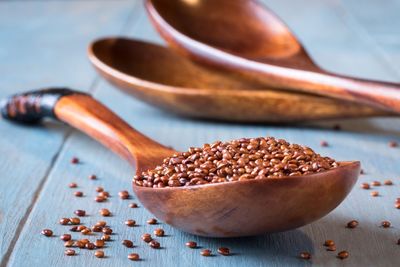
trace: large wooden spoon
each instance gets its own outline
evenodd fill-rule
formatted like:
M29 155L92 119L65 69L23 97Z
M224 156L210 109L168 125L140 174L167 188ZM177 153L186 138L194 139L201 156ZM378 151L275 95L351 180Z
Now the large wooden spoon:
M356 182L360 169L360 162L339 162L339 167L327 171L305 176L253 180L180 187L150 188L133 185L133 189L141 203L158 218L171 225L184 231L198 235L216 237L229 237L253 235L270 232L289 230L306 224L318 219L327 214L342 202ZM35 123L46 117L53 117L74 126L100 142L136 166L136 174L156 167L166 157L177 152L152 140L135 130L106 107L88 95L65 89L49 89L51 90L37 91L13 96L6 100L1 109L3 117L14 121Z
M307 92L362 103L400 113L400 84L352 78L326 72L316 65L307 53L301 44L282 21L269 10L253 0L242 0L238 1L226 0L198 0L194 1L170 0L146 0L146 7L153 23L160 33L171 46L196 60L213 64L245 75L249 75L262 81L269 86Z
M219 120L251 122L288 122L336 118L364 117L369 116L390 115L389 113L354 103L300 93L295 93L266 89L265 85L251 79L245 79L232 72L224 72L202 67L164 47L140 41L121 38L107 38L93 42L89 47L89 58L101 75L118 87L144 101L171 112L186 116Z

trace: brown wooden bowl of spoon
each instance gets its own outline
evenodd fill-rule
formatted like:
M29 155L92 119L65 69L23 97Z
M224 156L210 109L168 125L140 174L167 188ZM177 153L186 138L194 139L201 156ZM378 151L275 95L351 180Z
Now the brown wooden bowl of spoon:
M337 168L310 175L285 177L190 186L159 188L150 188L133 185L133 190L142 204L159 219L186 232L202 236L217 237L233 237L254 235L293 229L312 222L326 215L342 202L355 184L360 171L360 164L357 160L349 162L340 162ZM154 168L162 163L163 159L177 152L154 141L135 130L110 110L88 95L65 89L51 89L42 91L35 91L10 97L2 103L1 112L3 117L16 122L31 123L40 121L43 117L52 117L71 125L97 140L136 166L136 174L139 175L144 171Z
M190 117L230 121L253 122L295 122L339 118L346 118L390 115L390 113L359 104L307 94L272 90L260 83L252 79L242 77L236 73L229 72L202 67L164 47L140 41L123 38L108 38L95 41L89 47L88 52L90 60L101 75L119 88L141 100L173 113Z
M146 0L146 8L151 19L157 30L170 45L185 55L200 62L212 64L245 76L249 76L262 82L269 87L306 92L365 104L390 111L400 113L400 84L353 78L327 72L314 63L300 42L285 24L271 11L261 4L254 0L202 0L192 1L170 0Z

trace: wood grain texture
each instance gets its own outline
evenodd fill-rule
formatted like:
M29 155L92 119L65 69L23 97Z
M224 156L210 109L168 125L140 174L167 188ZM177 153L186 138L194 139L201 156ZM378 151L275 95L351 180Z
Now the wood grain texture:
M130 209L125 206L131 201L121 201L116 197L117 191L129 188L132 170L130 166L99 145L82 134L74 133L66 142L27 220L8 266L125 266L129 265L148 266L357 266L398 266L400 252L395 242L400 236L399 211L393 207L394 199L399 196L399 148L389 148L387 144L390 140L400 141L399 119L379 119L336 121L314 124L310 127L301 126L293 127L229 124L181 119L159 111L131 98L101 82L95 95L140 131L166 145L171 145L178 150L183 150L192 145L198 145L218 139L225 140L247 136L272 135L308 145L322 153L341 160L360 159L366 172L359 180L367 182L392 178L395 184L378 188L382 196L378 198L371 198L368 191L355 188L345 202L333 212L319 221L294 231L248 238L232 239L215 239L195 237L175 230L165 225L161 225L169 236L160 239L163 249L157 251L151 250L140 241L137 233L150 232L156 227L143 223L151 215L142 208ZM308 1L288 1L264 0L267 4L283 18L302 40L317 62L330 69L357 76L399 81L392 69L400 67L398 61L387 62L376 52L377 46L365 41L358 28L352 28L348 18L342 16L342 10L353 11L337 2L312 0ZM106 251L108 259L95 259L90 251L84 251L77 257L65 258L61 241L56 238L47 239L39 234L44 227L54 228L56 234L62 234L66 229L56 223L61 216L71 216L74 209L85 208L90 216L84 219L86 223L95 222L99 217L96 212L100 206L108 207L116 215L108 219L118 234L112 237L116 240ZM11 212L0 216L0 226L8 236L13 231L15 220L7 219L18 215L15 210L25 206L27 202L23 190L30 190L36 186L31 179L23 179L26 175L38 171L37 158L45 157L46 153L38 154L45 147L41 141L51 142L46 129L22 128L7 124L1 121L1 137L8 142L1 143L1 148L15 149L15 139L19 137L18 145L29 143L32 147L32 156L14 176L2 176L1 184L7 179L7 187L2 186L0 190L1 205L5 205ZM354 5L365 7L363 13L372 5L381 12L380 23L387 25L387 31L396 31L397 17L390 16L386 19L385 14L397 6L398 1L391 1L392 5L374 5L369 1L353 1ZM184 249L184 242L192 239L203 247L209 247L214 251L220 246L228 246L236 255L229 257L218 256L207 258L199 256L199 250ZM160 41L143 13L137 16L138 24L129 27L129 35L152 41ZM118 241L128 237L140 246L131 250L140 253L144 260L140 262L130 262L125 258L129 250L121 246ZM343 261L336 259L334 253L325 251L321 244L326 239L334 239L339 250L344 249L350 251L350 258ZM110 201L101 205L92 201L96 185L102 185L112 193ZM26 82L15 72L11 72L1 82L7 81L7 88L26 89ZM76 181L88 196L82 199L74 198L66 185L71 181ZM2 173L11 173L16 170L13 161L0 157L0 169ZM299 252L305 250L313 252L313 260L309 263L296 258ZM379 49L390 55L399 55L399 46L382 45ZM121 222L128 218L136 219L141 226L127 229ZM345 229L345 224L352 219L358 219L361 225L354 230ZM74 69L76 58L64 59L64 69ZM378 226L381 220L391 220L394 227L385 230ZM73 155L82 159L84 164L73 166L68 162ZM368 30L376 24L368 21L358 22ZM339 132L329 130L336 123L340 123L344 129ZM320 139L328 140L330 147L319 148ZM87 179L88 174L96 173L100 178L96 181ZM46 124L62 134L66 128ZM45 75L47 70L30 68L37 74ZM40 75L34 75L31 80L37 79L37 85L41 87ZM88 25L98 14L86 18ZM18 64L29 64L22 56ZM382 43L383 37L377 39L368 33L369 37ZM31 187L16 182L18 177ZM7 17L8 25L15 23L14 19ZM89 75L83 70L79 77ZM65 7L65 2L53 4ZM42 6L30 12L38 13ZM15 41L9 41L9 46L13 47ZM60 25L53 22L55 29ZM6 53L0 49L2 57Z

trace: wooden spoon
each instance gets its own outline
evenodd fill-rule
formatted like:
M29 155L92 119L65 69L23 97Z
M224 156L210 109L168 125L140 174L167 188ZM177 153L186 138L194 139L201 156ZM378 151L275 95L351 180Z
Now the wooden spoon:
M271 232L288 230L304 225L320 218L328 213L341 203L355 184L360 170L360 162L339 162L339 167L327 171L305 176L253 180L180 187L150 188L133 185L133 189L141 203L158 218L175 227L193 234L214 237L229 237L253 235ZM37 91L13 96L6 100L1 109L3 117L18 122L37 122L46 117L56 118L84 132L100 142L136 166L136 174L155 167L162 163L162 159L177 152L148 138L132 128L110 110L88 95L65 89L49 89L51 90Z
M307 94L268 90L265 85L250 79L245 79L232 72L224 72L202 67L196 64L164 47L140 41L121 38L109 38L96 41L89 46L89 58L100 74L115 85L138 98L155 106L185 116L221 120L251 122L287 122L336 118L363 117L369 116L390 115L389 113L370 108L365 105L359 105L346 101L342 101Z
M301 91L362 103L398 113L400 112L400 84L352 78L326 72L314 63L301 44L282 21L268 9L253 0L234 1L230 0L198 0L194 1L184 0L146 0L146 7L154 25L167 42L183 54L199 61L217 65L257 79L272 87Z

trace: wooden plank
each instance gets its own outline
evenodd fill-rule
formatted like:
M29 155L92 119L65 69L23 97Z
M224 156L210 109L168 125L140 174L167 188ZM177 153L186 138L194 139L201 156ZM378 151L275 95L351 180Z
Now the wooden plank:
M0 70L2 74L0 81L0 98L16 92L53 85L57 86L70 86L86 92L91 88L96 75L86 59L86 48L89 41L102 35L111 34L120 31L132 10L134 4L128 1L115 3L97 2L74 3L32 2L0 2ZM0 266L5 263L12 247L46 179L54 160L56 159L64 141L69 132L68 128L58 124L48 124L43 128L27 127L17 127L0 119L0 189Z
M139 252L144 261L131 264L157 266L322 266L397 266L400 253L396 244L399 232L398 210L394 209L393 204L398 194L400 169L397 164L399 148L389 148L387 143L390 139L400 141L398 125L387 131L387 124L396 124L397 120L364 120L355 125L355 121L344 123L344 131L331 131L322 127L298 127L228 124L183 119L167 114L116 91L111 86L101 82L95 96L109 106L139 130L164 144L171 145L181 151L187 147L217 140L226 140L247 136L273 135L294 142L308 145L320 152L341 160L360 159L367 172L359 181L394 179L395 185L378 188L383 197L371 198L368 191L355 188L348 199L333 212L319 221L293 231L238 239L213 239L191 236L163 224L156 226L164 228L168 236L160 239L164 249L157 251L148 248L139 238L142 233L151 231L156 227L144 224L151 215L143 208L131 209L126 207L130 201L119 200L116 196L118 191L129 188L133 170L110 152L81 134L74 132L68 140L58 158L23 230L10 260L10 266L83 266L125 266L131 263L125 257L131 251ZM371 55L371 47L361 38L350 39L352 43L348 47L347 43L353 32L339 14L337 7L318 1L307 1L307 5L275 0L268 0L268 4L278 13L296 27L297 31L306 34L306 39L316 40L319 33L309 30L317 27L331 33L323 33L326 39L336 41L324 51L325 42L309 43L309 50L319 51L320 62L337 71L350 70L360 76L366 76L373 71L376 76L394 79L387 71L377 55ZM64 257L62 241L57 238L45 238L38 233L45 227L53 228L57 235L67 232L67 228L56 223L60 217L71 216L74 209L86 209L89 215L84 220L87 225L100 219L97 213L98 207L108 207L115 215L108 220L115 230L114 240L105 251L109 258L99 260L93 257L93 251L80 251L77 257ZM230 257L217 256L208 258L199 256L199 249L191 250L184 247L186 240L196 240L200 246L214 250L220 246L228 246L236 254ZM145 16L140 16L140 23L129 30L130 35L152 40L154 35ZM349 250L351 257L342 262L336 258L334 252L326 252L322 244L325 239L334 239L339 250ZM102 185L114 195L107 203L99 204L92 201L96 185ZM87 196L79 199L72 196L72 191L66 187L70 181L76 181ZM297 258L298 253L304 250L313 252L313 261L306 262ZM139 246L129 250L118 244L122 239L131 239ZM346 229L344 224L351 219L360 220L360 226L352 230ZM122 222L128 218L136 219L140 226L128 229ZM394 227L387 229L379 228L379 222L386 219L393 222ZM68 162L73 155L83 159L83 164L75 166ZM328 140L330 147L319 148L320 139ZM86 178L93 172L99 175L99 180L93 181ZM337 57L329 53L339 52ZM353 49L357 49L357 54L353 55ZM345 62L341 58L349 57Z

